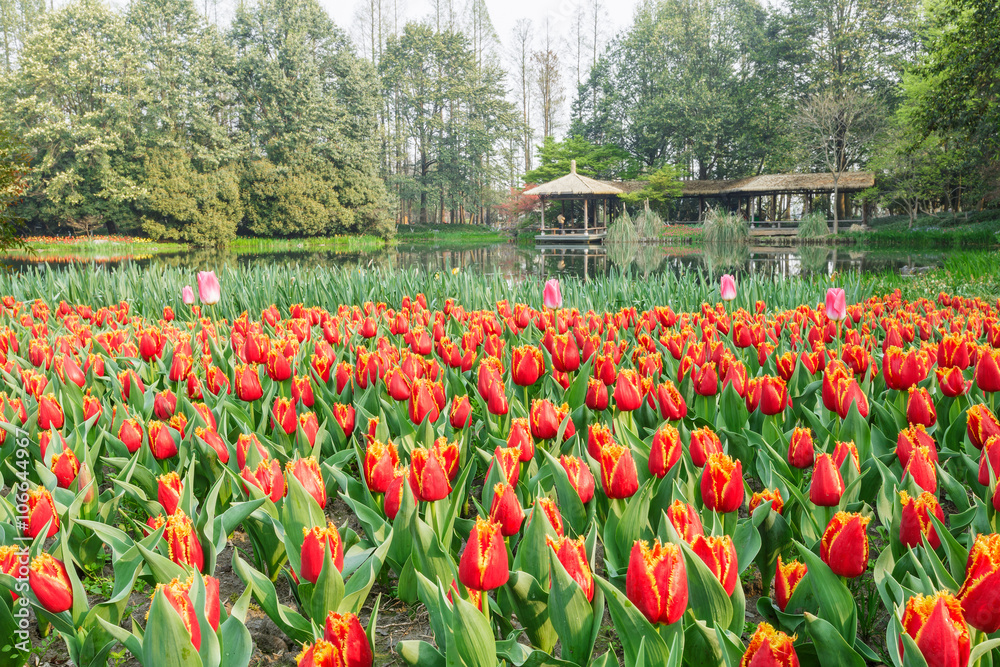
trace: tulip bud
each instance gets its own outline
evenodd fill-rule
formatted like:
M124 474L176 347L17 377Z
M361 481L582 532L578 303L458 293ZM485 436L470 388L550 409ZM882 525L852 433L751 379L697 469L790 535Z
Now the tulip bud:
M294 404L289 398L280 397L276 397L272 405L272 423L275 431L281 430L288 435L295 433L297 420Z
M845 484L841 474L831 455L824 453L817 457L813 472L812 481L810 487L810 500L816 505L822 507L834 507L838 505L845 490Z
M920 489L934 494L937 490L937 475L934 460L928 448L924 447L918 447L912 453L903 472L903 482L909 477Z
M581 502L585 504L589 502L593 497L595 489L595 480L589 467L580 458L565 455L560 457L560 462L567 474L570 483L579 495Z
M157 499L167 515L171 515L175 513L177 509L183 489L183 484L180 478L176 472L172 472L162 475L158 478Z
M490 520L497 523L501 526L501 532L504 537L508 537L518 533L524 520L524 513L513 487L505 482L500 482L494 485L494 492L490 509Z
M436 421L440 413L440 409L434 396L434 382L421 378L414 381L411 390L408 409L410 418L413 423L418 425L422 423L425 418L432 422Z
M700 488L703 501L708 509L722 513L735 511L742 505L744 498L744 491L741 461L736 461L722 453L714 453L709 456L701 478Z
M686 402L683 396L672 381L667 380L657 386L657 399L659 404L661 416L666 420L675 421L684 417L687 413L687 407Z
M471 419L472 407L468 395L453 397L450 410L449 419L451 426L456 430L468 427L471 423Z
M594 581L586 553L585 542L582 536L575 540L564 537L553 539L547 536L546 543L554 552L562 565L587 596L589 602L593 602L594 588Z
M158 584L154 593L163 595L173 609L177 612L189 634L192 644L196 650L200 650L201 640L201 634L198 619L190 597L190 588L192 584L192 579L182 583L179 579L175 578L168 584Z
M785 611L795 589L807 573L806 565L798 561L794 560L784 564L779 553L775 575L775 602L781 611Z
M746 651L740 663L741 666L782 667L799 667L799 662L793 644L795 637L790 637L785 633L775 629L767 623L761 622L753 635Z
M177 399L176 395L169 389L157 393L154 398L154 413L158 419L166 421L172 417L176 411Z
M411 452L411 460L409 470L409 481L418 501L431 502L445 498L451 491L450 480L446 471L446 463L436 448L429 449L418 447Z
M971 626L990 635L1000 630L1000 534L978 534L969 553L966 570L966 579L957 595L966 619Z
M57 484L60 488L68 489L79 473L80 468L79 461L71 449L65 449L61 452L56 453L52 456L51 463L51 472L56 476Z
M965 381L961 368L957 367L949 367L935 369L939 389L944 396L955 397L965 395L971 387L971 382Z
M531 434L536 440L548 440L556 437L561 420L555 407L551 402L545 399L536 399L532 401L529 417Z
M630 449L612 442L601 448L599 458L601 473L602 486L607 497L613 499L619 499L628 498L635 494L638 489L638 480L636 466Z
M710 427L706 426L692 430L689 451L694 465L698 467L703 467L706 463L709 456L723 451L721 441L716 433Z
M830 521L821 540L821 558L836 575L852 578L859 576L867 570L869 550L869 546L866 529L870 519L857 513L837 512Z
M43 487L27 490L27 514L25 518L24 533L26 537L33 539L38 536L48 523L52 521L45 538L53 537L59 529L59 517L51 493Z
M516 448L504 447L497 447L494 452L494 460L500 463L500 471L504 478L510 486L515 487L519 480L519 473L520 469L519 462L520 450ZM486 474L488 478L493 466L493 462L491 462Z
M989 347L983 346L980 350L976 364L974 378L976 384L980 390L988 393L1000 391L1000 350L994 349Z
M284 478L281 471L281 467L279 462L264 456L254 470L244 466L241 471L241 476L245 482L258 488L275 503L284 497L286 491Z
M545 371L545 363L543 354L537 347L527 345L511 348L511 378L515 385L524 387L534 385Z
M399 461L395 445L391 443L385 444L376 440L371 440L367 446L363 465L365 478L370 491L377 493L385 493L395 476L395 469Z
M459 566L459 578L465 587L481 591L492 590L504 585L509 577L507 552L500 530L501 525L478 517L461 556Z
M404 468L396 468L393 472L393 476L386 489L384 501L384 510L386 515L390 520L394 520L402 504L404 491L403 484L408 480L408 469Z
M321 642L328 642L333 659L328 663L333 667L372 667L374 659L373 652L365 632L357 616L352 613L339 613L330 611L326 620L323 640L317 641L317 646ZM315 665L326 665L326 662L316 662Z
M757 508L766 502L771 501L771 510L778 514L782 514L783 504L783 499L779 488L772 489L765 489L760 492L756 492L752 495L749 507L749 513L752 515Z
M776 415L782 413L786 407L791 407L791 401L785 381L778 377L766 375L760 378L760 390L761 394L759 408L764 415Z
M652 443L648 463L649 472L657 477L662 478L676 465L680 458L682 447L679 434L676 428L667 423L655 432Z
M641 382L637 372L632 369L624 369L619 372L614 392L615 403L618 410L625 412L633 411L639 408L642 403Z
M692 506L680 500L675 500L666 511L666 515L681 539L690 544L697 536L704 535L704 529L699 515L696 509Z
M310 378L307 376L296 376L292 378L291 393L293 402L297 404L300 403L307 408L311 408L315 401Z
M39 431L47 431L53 428L60 429L63 427L65 420L62 407L56 398L51 392L38 398L38 415L37 420Z
M1000 478L1000 436L990 436L986 441L981 451L978 475L978 482L985 486L989 486L990 482L990 474L992 470L994 479Z
M609 396L607 386L600 380L596 378L588 378L587 391L585 397L585 404L590 410L597 411L603 411L607 409L609 402Z
M899 493L901 506L900 521L900 542L907 547L916 547L926 540L931 549L936 549L940 546L941 541L930 518L931 513L940 521L944 523L944 514L935 496L925 491L917 498L911 498L905 490Z
M352 405L348 405L337 403L332 406L335 420L343 431L346 437L350 438L354 432L356 415L355 409Z
M12 545L6 546L0 545L0 573L10 576L16 579L23 579L29 572L28 550L21 547ZM14 602L16 603L19 597L17 593L10 591Z
M839 471L845 461L849 455L856 471L860 474L860 465L859 454L856 445L853 441L842 442L836 443L832 457Z
M936 421L936 410L933 402L927 389L920 387L910 387L907 405L907 419L910 424L920 424L926 427L932 426Z
M912 597L907 601L902 620L903 631L912 638L929 666L948 666L965 667L969 663L971 647L970 634L963 615L961 605L958 599L946 591L942 591L929 596L918 594ZM900 656L906 663L911 662L905 658L905 648L900 637L899 646Z
M31 563L28 574L29 586L41 606L49 612L55 614L61 613L73 607L73 588L65 566L62 561L56 559L49 554L43 552L34 558Z
M178 509L175 513L167 517L163 536L167 543L169 556L172 561L183 567L190 566L201 572L204 566L204 558L202 548L194 526L183 510Z
M151 452L156 460L163 460L171 458L177 455L178 451L178 447L169 428L164 422L156 420L151 420L147 425L149 436L149 444Z
M252 364L249 365L236 365L235 381L237 397L242 401L247 402L253 402L262 398L263 393L256 365Z
M84 420L88 421L96 415L99 419L101 414L103 413L103 407L100 401L89 394L89 389L88 392L83 398L83 408Z
M692 378L695 394L702 396L715 396L718 392L718 376L715 362L708 362L698 367L696 371L692 374Z
M973 405L967 410L966 419L967 434L970 440L975 447L982 449L984 445L991 436L1000 435L1000 422L987 405L981 403Z
M558 536L564 536L564 529L562 516L554 500L547 497L536 498L534 507L540 508L554 531ZM535 512L533 507L532 514ZM531 519L529 516L529 523Z
M610 428L600 423L593 423L588 426L587 449L590 456L595 459L599 459L601 450L606 446L610 444L614 444L614 440L612 432Z
M691 547L695 554L699 556L712 572L723 586L728 596L732 595L738 580L738 567L736 551L732 540L729 536L715 537L699 535L692 540Z
M926 448L932 459L935 463L938 459L938 455L935 441L926 431L923 425L917 424L911 425L900 431L897 440L897 445L895 451L902 467L906 467L913 452L919 448Z
M303 542L300 557L300 574L303 579L313 584L317 582L329 552L334 565L341 573L344 565L344 558L343 543L337 527L332 523L328 523L326 527L318 526L310 529L303 527Z
M310 456L290 461L286 465L286 473L294 476L310 496L318 503L321 508L325 508L327 501L326 489L322 474L318 463L314 457Z
M680 548L674 544L661 544L657 539L650 547L645 541L636 541L632 549L626 576L626 595L652 624L671 624L677 622L683 615L686 610L688 601L688 587L686 570Z
M802 428L796 427L793 431L791 435L787 459L790 465L799 469L804 469L812 466L814 459L814 447L811 430L807 428Z

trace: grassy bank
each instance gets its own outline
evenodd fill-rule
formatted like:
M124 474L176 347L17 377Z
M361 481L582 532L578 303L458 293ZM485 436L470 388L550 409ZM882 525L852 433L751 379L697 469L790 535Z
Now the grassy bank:
M911 228L908 216L896 216L872 219L869 225L871 229L865 232L847 232L841 234L846 238L866 246L950 247L954 248L967 246L986 247L1000 245L1000 209L956 214L917 217Z
M412 224L398 226L394 243L401 245L413 244L428 245L470 246L506 242L509 237L481 225L458 224Z
M334 250L348 252L364 252L378 250L386 246L386 240L373 236L363 235L356 236L313 237L301 238L259 238L243 237L235 239L228 248L238 254L259 254L307 251Z

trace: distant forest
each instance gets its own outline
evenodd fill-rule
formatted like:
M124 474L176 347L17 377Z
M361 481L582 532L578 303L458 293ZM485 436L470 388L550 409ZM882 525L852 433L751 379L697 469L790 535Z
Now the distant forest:
M869 169L877 173L876 188L863 196L884 209L914 214L995 206L999 198L1000 87L1000 14L988 0L788 0L774 8L756 0L646 0L620 34L605 34L608 10L600 0L585 0L568 36L556 37L544 18L518 20L512 35L499 39L483 0L435 1L433 14L419 21L402 21L397 3L372 0L351 26L338 26L315 0L244 0L231 7L185 0L133 0L120 9L100 0L75 0L56 8L42 0L0 0L0 131L23 146L33 164L26 193L16 212L38 233L98 228L207 245L223 244L236 235L302 236L364 233L387 237L403 222L491 223L517 209L511 202L523 184L563 170L571 152L583 172L603 178L642 178L667 166L686 178L737 178L761 173Z

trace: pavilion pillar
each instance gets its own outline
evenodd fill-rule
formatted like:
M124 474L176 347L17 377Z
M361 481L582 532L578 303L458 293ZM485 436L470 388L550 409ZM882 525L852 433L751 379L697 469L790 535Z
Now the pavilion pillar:
M544 198L540 196L541 208L541 227L540 232L544 237L545 229L545 217Z
M704 196L699 196L698 222L703 222L705 205L705 200Z
M868 221L869 206L866 200L862 205L862 225L867 227Z
M586 235L588 232L589 213L588 206L588 199L584 196L583 203L584 232Z
M770 220L774 221L778 220L777 207L777 195L772 193L771 198L771 203Z

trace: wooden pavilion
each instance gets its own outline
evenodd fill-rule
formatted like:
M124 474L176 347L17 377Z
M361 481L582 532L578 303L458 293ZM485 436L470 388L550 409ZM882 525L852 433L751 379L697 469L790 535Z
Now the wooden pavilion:
M626 193L616 185L577 174L576 160L570 162L570 173L551 182L527 190L522 194L540 197L541 206L541 232L534 238L541 243L582 243L601 242L606 235L608 223L615 210L620 207L619 196ZM562 212L559 217L559 225L546 228L545 213L545 203L550 200L562 201ZM582 211L577 207L577 202L582 202Z

